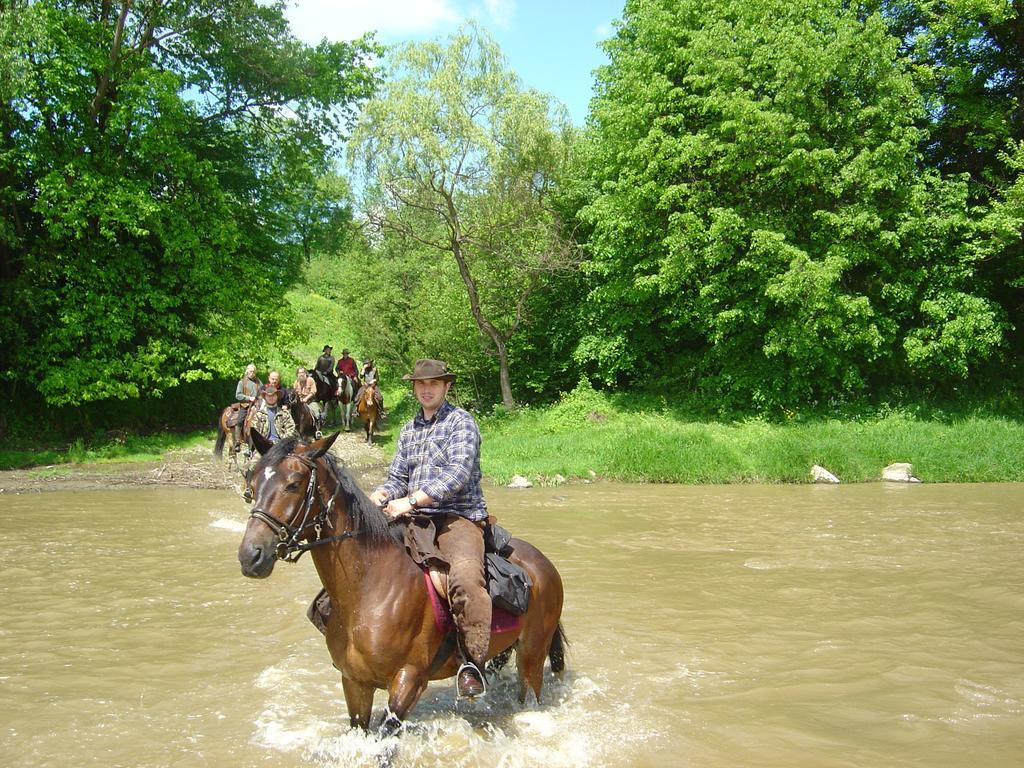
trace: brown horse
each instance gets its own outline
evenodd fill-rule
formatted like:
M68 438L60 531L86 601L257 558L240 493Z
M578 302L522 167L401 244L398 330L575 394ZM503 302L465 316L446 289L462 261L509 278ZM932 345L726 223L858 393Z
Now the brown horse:
M236 440L235 427L228 426L228 420L237 413L236 404L223 408L218 418L218 429L214 449L214 454L217 459L222 459L225 445L227 446L230 461L236 461L236 455L240 447ZM249 440L249 417L254 408L250 407L242 411L242 434L243 444Z
M377 422L379 418L379 411L376 399L376 384L372 383L364 386L360 395L357 405L357 412L359 416L363 421L367 444L368 443L372 444Z
M308 441L321 437L316 417L315 417L312 410L307 403L303 402L292 392L288 407L291 413L297 432L301 439Z
M367 498L328 452L338 433L306 445L291 437L272 445L254 431L254 443L263 456L251 474L250 487L255 500L238 556L244 576L268 578L278 558L294 562L307 549L330 598L331 609L324 634L335 667L340 671L351 726L369 729L375 689L386 689L390 696L378 733L389 736L397 731L431 680L455 676L458 662L452 654L453 638L438 628L423 573L403 548L401 528ZM529 607L517 627L491 636L488 659L514 648L517 654L520 702L524 704L529 690L540 700L545 657L550 658L553 673L564 670L565 637L560 624L564 588L557 570L542 553L524 541L513 539L511 560L526 570L532 579Z

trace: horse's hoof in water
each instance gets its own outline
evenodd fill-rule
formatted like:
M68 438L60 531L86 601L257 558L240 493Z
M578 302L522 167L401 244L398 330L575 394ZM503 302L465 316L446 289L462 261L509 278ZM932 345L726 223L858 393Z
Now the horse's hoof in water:
M377 729L377 735L381 738L389 738L400 732L403 728L403 723L401 719L388 709L385 708L384 717Z

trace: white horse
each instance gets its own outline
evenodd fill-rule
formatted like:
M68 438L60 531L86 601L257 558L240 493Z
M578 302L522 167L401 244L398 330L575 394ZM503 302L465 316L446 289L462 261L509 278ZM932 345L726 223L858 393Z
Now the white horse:
M345 374L341 374L338 379L338 400L341 417L342 425L345 431L349 431L351 426L354 395L354 383L352 378Z

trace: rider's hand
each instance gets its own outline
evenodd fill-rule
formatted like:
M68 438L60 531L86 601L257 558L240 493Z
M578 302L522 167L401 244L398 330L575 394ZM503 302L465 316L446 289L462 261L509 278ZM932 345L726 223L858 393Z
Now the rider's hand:
M386 513L395 518L410 516L415 510L410 503L408 497L402 497L389 502L385 510Z
M386 492L382 490L376 490L369 495L369 498L374 505L378 507L383 507L388 500L388 496Z

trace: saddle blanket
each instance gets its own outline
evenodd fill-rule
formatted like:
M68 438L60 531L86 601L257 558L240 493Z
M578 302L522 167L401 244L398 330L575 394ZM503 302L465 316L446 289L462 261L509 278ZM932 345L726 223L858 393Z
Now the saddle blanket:
M425 584L431 603L437 628L441 633L449 633L456 629L450 609L437 593L430 578L428 570L423 569ZM307 611L307 617L321 633L325 634L331 607L330 598L325 587L323 587L313 600ZM498 634L520 630L522 617L492 606L491 634Z
M452 632L456 629L450 608L447 603L443 601L436 591L428 571L424 569L423 574L427 591L430 598L434 614L435 624L442 633ZM491 634L499 634L514 631L518 631L521 625L521 616L512 614L492 605Z

